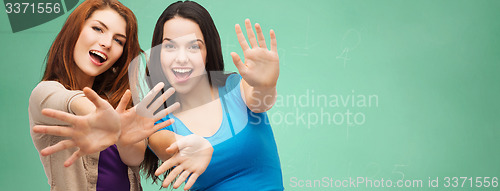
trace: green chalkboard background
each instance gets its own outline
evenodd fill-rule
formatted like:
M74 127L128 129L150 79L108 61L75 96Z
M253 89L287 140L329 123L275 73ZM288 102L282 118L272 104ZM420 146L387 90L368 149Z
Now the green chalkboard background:
M245 17L261 24L266 31L274 29L277 35L281 70L278 84L279 100L273 109L268 112L278 146L282 168L284 185L287 190L334 190L337 179L353 190L498 190L493 177L500 177L500 1L490 0L471 1L467 0L417 1L402 0L358 1L263 1L204 0L199 2L210 11L221 35L225 63L228 70L236 71L229 54L232 50L241 53L234 31L234 23L243 24ZM21 32L12 33L4 5L0 7L0 85L1 126L0 141L0 184L3 190L50 190L40 160L30 138L27 109L29 94L42 77L44 57L68 15L67 13L49 22ZM142 49L149 49L153 28L159 14L173 1L156 0L134 1L121 1L136 13L140 27L139 34ZM389 179L395 187L398 180L403 180L411 188L376 188L377 182L371 188L362 183L355 189L346 181L360 178L386 184ZM159 190L157 186L144 179L143 186L145 190ZM494 183L488 188L476 188L476 178L483 185ZM438 179L439 188L431 188L428 181ZM460 178L456 189L452 177L467 177L465 182ZM412 188L414 180L422 180L421 188ZM450 178L450 187L446 188L446 177Z

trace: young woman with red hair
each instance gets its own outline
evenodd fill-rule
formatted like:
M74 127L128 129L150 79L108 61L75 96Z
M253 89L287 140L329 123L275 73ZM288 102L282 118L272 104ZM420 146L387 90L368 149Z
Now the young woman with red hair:
M128 66L131 61L142 52L138 42L137 31L137 21L132 11L116 0L87 0L77 7L69 16L53 43L46 57L46 68L41 82L33 89L29 102L30 133L34 144L39 153L51 190L142 190L140 185L139 166L143 160L146 144L144 139L160 128L170 125L172 121L154 125L154 122L166 115L173 107L165 109L153 116L142 116L137 114L136 110L148 111L152 114L173 91L169 90L162 95L147 108L149 104L162 87L162 83L150 93L147 103L133 107L129 103L131 95L129 89Z

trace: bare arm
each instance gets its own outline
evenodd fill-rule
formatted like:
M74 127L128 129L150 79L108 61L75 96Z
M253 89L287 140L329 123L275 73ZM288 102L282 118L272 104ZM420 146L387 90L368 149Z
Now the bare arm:
M243 79L242 80L240 86L242 97L246 104L249 109L256 113L259 113L267 111L272 108L276 100L277 93L276 86L270 87L254 87L250 85Z
M119 153L121 159L123 163L124 163L128 166L139 166L142 162L144 159L144 155L146 147L146 141L143 140L134 144L125 146L117 144L117 149Z
M175 133L172 132L172 131L164 130L163 131L159 131L155 133L149 137L149 146L161 161L165 161L172 157L174 155L166 152L166 149L171 146L170 145L174 143L176 139L175 137Z

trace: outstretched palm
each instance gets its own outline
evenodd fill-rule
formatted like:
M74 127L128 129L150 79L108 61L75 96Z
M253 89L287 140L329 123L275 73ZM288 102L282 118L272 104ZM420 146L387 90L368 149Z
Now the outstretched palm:
M243 33L240 26L237 24L235 28L239 43L243 51L244 57L244 63L238 54L234 52L231 53L232 58L235 65L238 68L239 72L245 81L252 87L272 87L276 86L277 81L279 74L279 59L277 49L276 35L272 29L270 32L271 41L270 46L270 51L267 47L263 33L259 24L254 24L257 32L257 39L252 29L250 19L245 19L245 25L248 37L251 47L248 44Z
M118 114L109 103L98 96L94 91L89 88L84 88L84 95L96 106L96 110L84 116L78 116L52 109L45 109L41 111L43 115L69 123L73 127L55 126L50 126L38 125L33 128L34 132L59 136L70 137L71 139L61 141L56 144L42 150L41 153L44 156L50 155L59 151L75 147L80 148L72 154L72 156L65 161L64 166L69 166L77 159L82 156L103 150L112 145L118 140L120 133L120 118Z
M155 125L155 122L159 120L179 107L179 103L176 103L159 112L155 116L154 112L174 93L175 89L170 88L152 103L153 99L163 87L163 83L159 83L151 92L147 94L145 98L137 105L125 111L126 104L130 101L131 94L128 89L121 100L119 105L116 110L120 115L120 120L122 125L120 137L117 144L124 146L133 144L145 139L158 130L172 124L172 119ZM147 107L150 103L151 105Z
M156 170L155 175L159 175L165 173L169 169L175 166L165 179L162 185L164 187L168 187L174 179L178 176L177 180L173 184L173 188L177 189L186 179L187 181L183 190L189 190L200 175L205 171L209 164L213 153L213 148L209 141L198 135L192 134L184 137L179 135L176 136L177 141L175 142L166 149L167 153L174 155L167 160Z

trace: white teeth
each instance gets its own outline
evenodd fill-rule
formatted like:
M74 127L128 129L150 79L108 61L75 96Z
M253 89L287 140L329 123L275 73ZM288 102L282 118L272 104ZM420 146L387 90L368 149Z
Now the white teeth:
M104 54L98 51L92 50L90 52L97 55L103 59L105 62L107 60L107 56Z
M179 73L187 73L192 71L192 69L173 69L174 72Z

